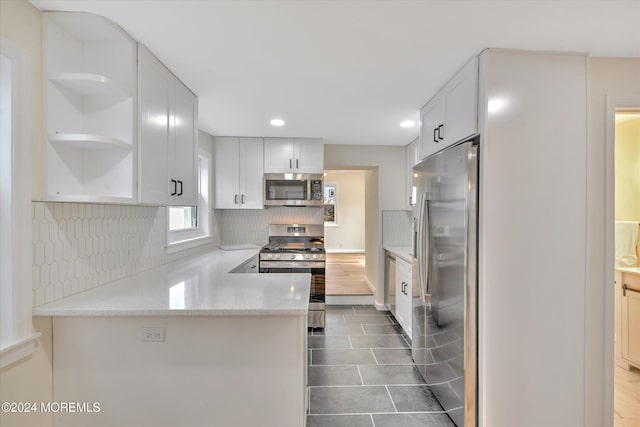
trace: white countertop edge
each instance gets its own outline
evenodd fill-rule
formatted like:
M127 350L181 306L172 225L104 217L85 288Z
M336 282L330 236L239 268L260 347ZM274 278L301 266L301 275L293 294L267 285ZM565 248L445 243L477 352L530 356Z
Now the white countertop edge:
M411 246L383 246L383 249L391 254L408 262L411 263L413 262L413 257L411 253L412 249Z
M41 309L37 308L33 310L33 316L50 317L48 316L63 317L111 317L118 316L137 317L154 316L173 317L186 316L190 317L205 316L209 317L234 316L302 316L307 315L309 309L300 309L296 308L288 309L279 308L275 309L214 309L210 310L206 309L200 310L146 310L142 309L114 310L86 309Z
M640 275L640 267L616 267L616 270L629 273L636 274Z

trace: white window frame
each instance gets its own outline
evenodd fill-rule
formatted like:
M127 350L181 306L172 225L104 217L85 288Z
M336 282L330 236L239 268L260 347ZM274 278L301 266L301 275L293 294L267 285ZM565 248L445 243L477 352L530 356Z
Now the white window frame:
M0 253L2 260L0 287L0 299L2 303L0 314L0 369L31 355L35 349L34 341L42 334L34 332L32 321L32 245L31 216L24 213L32 211L31 195L32 147L31 121L32 67L31 54L4 38L0 37L0 54L10 62L11 74L10 83L10 115L7 119L10 123L10 136L0 142L0 172L4 185L0 194L2 241Z
M330 222L326 221L324 223L324 227L338 227L339 225L338 220L338 193L339 195L338 188L338 184L334 182L328 182L324 183L324 187L333 186L335 192L334 197L335 201L334 208L334 219L336 220ZM325 207L324 200L324 188L323 190L323 216L324 214L324 205Z
M167 207L167 252L172 253L191 248L208 244L212 242L211 227L211 216L210 212L212 199L211 194L212 154L200 148L198 152L198 199L196 227L182 230L177 230L171 231L169 228L170 207ZM206 179L203 179L202 172L206 173Z

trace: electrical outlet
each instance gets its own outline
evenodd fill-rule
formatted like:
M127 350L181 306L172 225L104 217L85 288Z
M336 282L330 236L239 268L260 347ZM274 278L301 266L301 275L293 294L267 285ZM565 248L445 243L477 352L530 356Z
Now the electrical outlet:
M141 329L142 335L142 341L157 342L165 342L165 329L161 327L146 327Z

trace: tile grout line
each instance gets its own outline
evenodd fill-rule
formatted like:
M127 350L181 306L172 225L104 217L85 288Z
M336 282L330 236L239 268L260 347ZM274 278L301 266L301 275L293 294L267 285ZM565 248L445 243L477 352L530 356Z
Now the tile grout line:
M356 364L356 366L361 382L361 386L364 386L365 385L361 373L359 366L359 365Z
M398 413L398 411L394 401L390 394L390 392L387 385L384 386L391 401L393 406L396 413Z
M371 348L369 348L371 352L376 363L376 365L380 365L380 364L377 359L373 350L373 348L369 347Z

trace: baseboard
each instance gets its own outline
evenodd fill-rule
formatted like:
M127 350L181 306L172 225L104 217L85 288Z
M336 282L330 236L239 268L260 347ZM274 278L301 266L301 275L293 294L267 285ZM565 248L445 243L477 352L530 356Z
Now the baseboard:
M325 248L326 253L332 253L341 254L339 253L348 254L364 254L366 250L362 249L341 249L343 248L337 249L329 249Z
M376 294L376 287L374 286L373 285L366 276L364 276L364 280L367 285L374 295Z
M342 295L344 296L337 295L331 296L327 295L325 302L328 305L361 305L359 304L368 305L374 305L374 299L373 295Z

